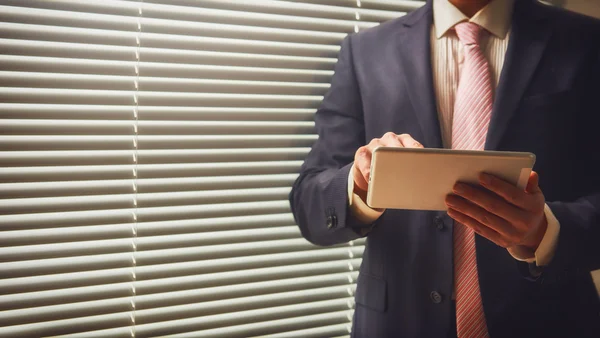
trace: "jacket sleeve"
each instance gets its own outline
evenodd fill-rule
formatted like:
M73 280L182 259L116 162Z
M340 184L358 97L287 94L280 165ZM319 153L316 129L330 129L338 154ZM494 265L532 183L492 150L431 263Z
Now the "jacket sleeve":
M597 129L600 124L600 108L597 97L600 92L600 49L596 44L595 51L586 70L587 81L583 87L577 89L584 91L580 101L581 107L578 119L579 156L585 159L585 164L580 170L580 175L585 183L579 198L571 201L552 201L547 203L550 208L560 223L560 231L554 257L548 266L543 269L542 275L547 282L566 280L585 274L589 276L589 272L600 268L600 134ZM596 24L596 36L600 39L600 25Z
M360 228L367 226L360 223L352 214L350 210L347 190L349 174L356 150L365 144L365 135L362 104L359 87L354 71L351 45L352 35L343 40L330 88L315 115L315 124L318 137L300 170L300 174L294 184L289 197L293 214L303 236L312 243L319 245L333 245L359 238Z

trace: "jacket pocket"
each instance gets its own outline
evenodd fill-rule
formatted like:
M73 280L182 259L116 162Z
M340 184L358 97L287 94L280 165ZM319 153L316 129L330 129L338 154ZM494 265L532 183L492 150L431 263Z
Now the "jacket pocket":
M562 102L566 100L569 100L573 91L572 89L564 89L566 90L561 90L549 93L536 94L534 95L523 97L522 103L528 105L554 105L558 103Z
M382 279L375 277L365 273L360 273L358 278L356 294L356 303L373 310L381 312L385 312L387 308L387 303L386 299L387 295L386 281Z

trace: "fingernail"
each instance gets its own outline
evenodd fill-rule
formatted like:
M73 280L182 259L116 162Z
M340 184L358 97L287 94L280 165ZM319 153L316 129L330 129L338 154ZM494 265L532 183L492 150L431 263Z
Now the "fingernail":
M453 187L453 191L457 193L461 193L465 191L465 188L463 184L459 183L458 183Z

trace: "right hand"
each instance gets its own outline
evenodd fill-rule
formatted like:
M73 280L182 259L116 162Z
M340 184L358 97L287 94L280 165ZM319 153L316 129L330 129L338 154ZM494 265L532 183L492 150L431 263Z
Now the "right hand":
M370 173L372 153L376 148L381 146L413 148L423 148L423 145L414 139L408 134L404 134L398 135L392 132L388 132L382 136L384 137L372 139L369 144L360 148L356 151L353 168L354 192L361 196L365 194L368 189L368 185Z

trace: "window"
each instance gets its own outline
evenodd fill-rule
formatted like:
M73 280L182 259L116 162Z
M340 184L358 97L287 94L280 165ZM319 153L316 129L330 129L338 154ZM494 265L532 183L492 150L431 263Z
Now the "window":
M387 0L250 0L146 0L142 1L30 0L0 0L0 337L72 336L77 337L144 337L169 335L175 337L229 337L267 335L279 337L348 336L352 316L353 295L364 242L360 240L334 247L316 247L302 239L290 213L287 194L305 155L315 139L313 115L329 84L341 40L348 33L365 29L419 7L423 2Z

